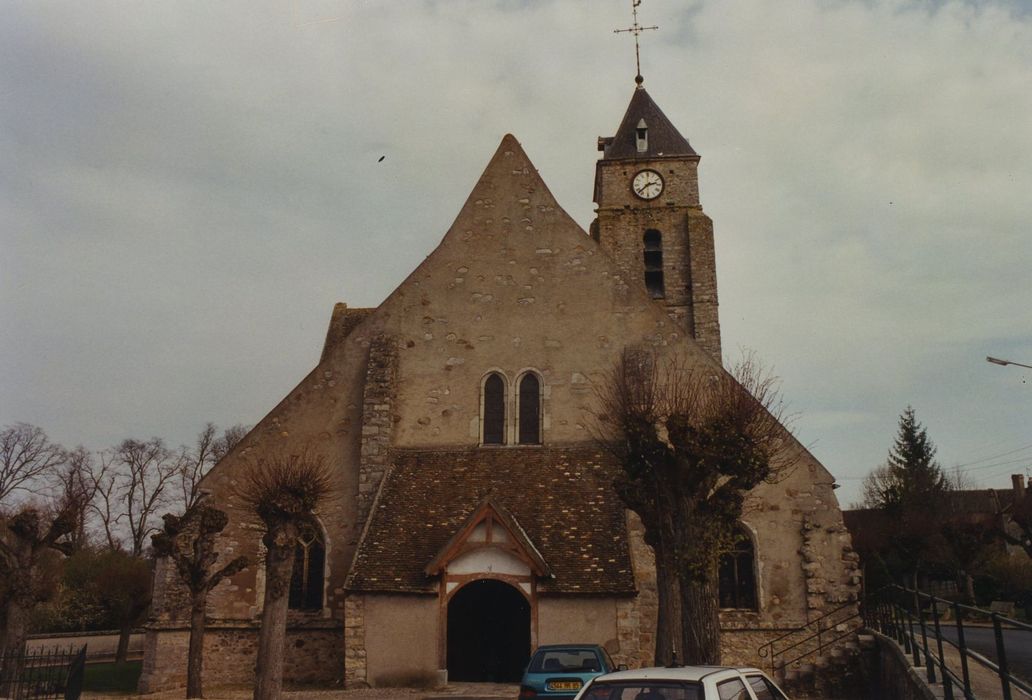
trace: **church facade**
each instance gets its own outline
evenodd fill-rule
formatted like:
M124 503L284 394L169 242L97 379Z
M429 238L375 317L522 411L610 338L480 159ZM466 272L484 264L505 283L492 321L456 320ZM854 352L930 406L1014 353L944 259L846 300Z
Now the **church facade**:
M532 647L553 643L604 644L617 663L639 666L651 663L656 617L655 570L637 518L625 510L610 485L617 465L598 442L597 390L626 347L645 347L686 360L696 367L722 372L712 222L702 210L698 185L699 156L639 83L614 137L600 139L595 184L596 219L587 233L561 209L514 136L505 136L448 232L429 256L375 309L334 308L319 364L205 477L205 496L231 516L220 544L222 556L261 558L260 530L239 496L248 470L260 456L305 452L321 456L333 470L336 489L297 544L285 678L292 681L380 685L418 683L446 675L453 680L516 681ZM829 472L785 431L794 464L780 483L761 485L750 494L741 525L742 543L721 565L721 611L725 662L760 663L760 646L856 599L860 576ZM252 678L264 581L257 564L216 588L210 597L205 673L207 683L246 683ZM159 561L140 690L151 691L185 684L188 605L170 567Z

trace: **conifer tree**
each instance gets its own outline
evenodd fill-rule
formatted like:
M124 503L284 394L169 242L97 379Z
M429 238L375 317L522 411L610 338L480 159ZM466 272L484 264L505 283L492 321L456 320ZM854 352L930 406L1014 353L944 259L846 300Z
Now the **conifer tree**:
M927 431L916 419L914 409L908 405L900 416L897 434L885 465L871 473L864 481L865 506L884 510L890 519L893 535L883 551L887 568L897 576L902 576L910 584L917 588L920 573L932 557L943 550L943 530L948 516L946 502L950 486L949 481L935 458L936 449L927 435Z
M871 474L865 481L865 503L870 507L883 508L894 511L906 511L916 508L927 508L940 501L949 489L949 481L935 458L936 449L928 437L926 429L916 419L914 409L908 405L899 418L898 432L885 465Z

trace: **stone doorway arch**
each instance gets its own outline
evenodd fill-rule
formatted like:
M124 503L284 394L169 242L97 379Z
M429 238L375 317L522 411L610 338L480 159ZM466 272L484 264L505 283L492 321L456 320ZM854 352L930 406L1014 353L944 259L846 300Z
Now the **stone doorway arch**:
M475 579L454 592L447 605L447 667L449 681L500 682L511 683L518 682L529 659L531 642L531 607L527 597L516 587L495 579Z

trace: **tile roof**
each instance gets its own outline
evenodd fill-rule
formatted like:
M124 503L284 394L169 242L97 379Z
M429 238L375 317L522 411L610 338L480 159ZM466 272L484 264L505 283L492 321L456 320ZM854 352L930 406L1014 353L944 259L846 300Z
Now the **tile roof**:
M597 594L631 594L635 591L628 547L624 508L611 486L615 466L611 457L601 450L583 447L529 448L472 448L457 450L396 451L392 467L378 497L346 584L349 590L376 592L436 592L436 579L427 577L423 570L488 497L512 514L550 567L555 577L538 581L542 593Z
M614 137L599 139L604 146L603 160L622 159L626 158L643 159L674 156L697 156L687 139L682 135L651 98L643 87L636 88L623 119ZM644 119L648 130L647 136L648 148L645 152L638 152L635 131L640 119Z

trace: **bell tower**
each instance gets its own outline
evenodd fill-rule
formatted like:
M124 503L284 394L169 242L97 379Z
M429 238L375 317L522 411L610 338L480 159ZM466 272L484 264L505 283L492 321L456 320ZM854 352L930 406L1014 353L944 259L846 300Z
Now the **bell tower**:
M642 284L656 304L662 304L672 319L719 363L721 351L712 220L702 211L698 185L699 156L646 92L640 75L636 78L637 86L615 136L598 138L598 148L602 155L596 165L594 200L598 208L590 233L613 258L631 284Z

